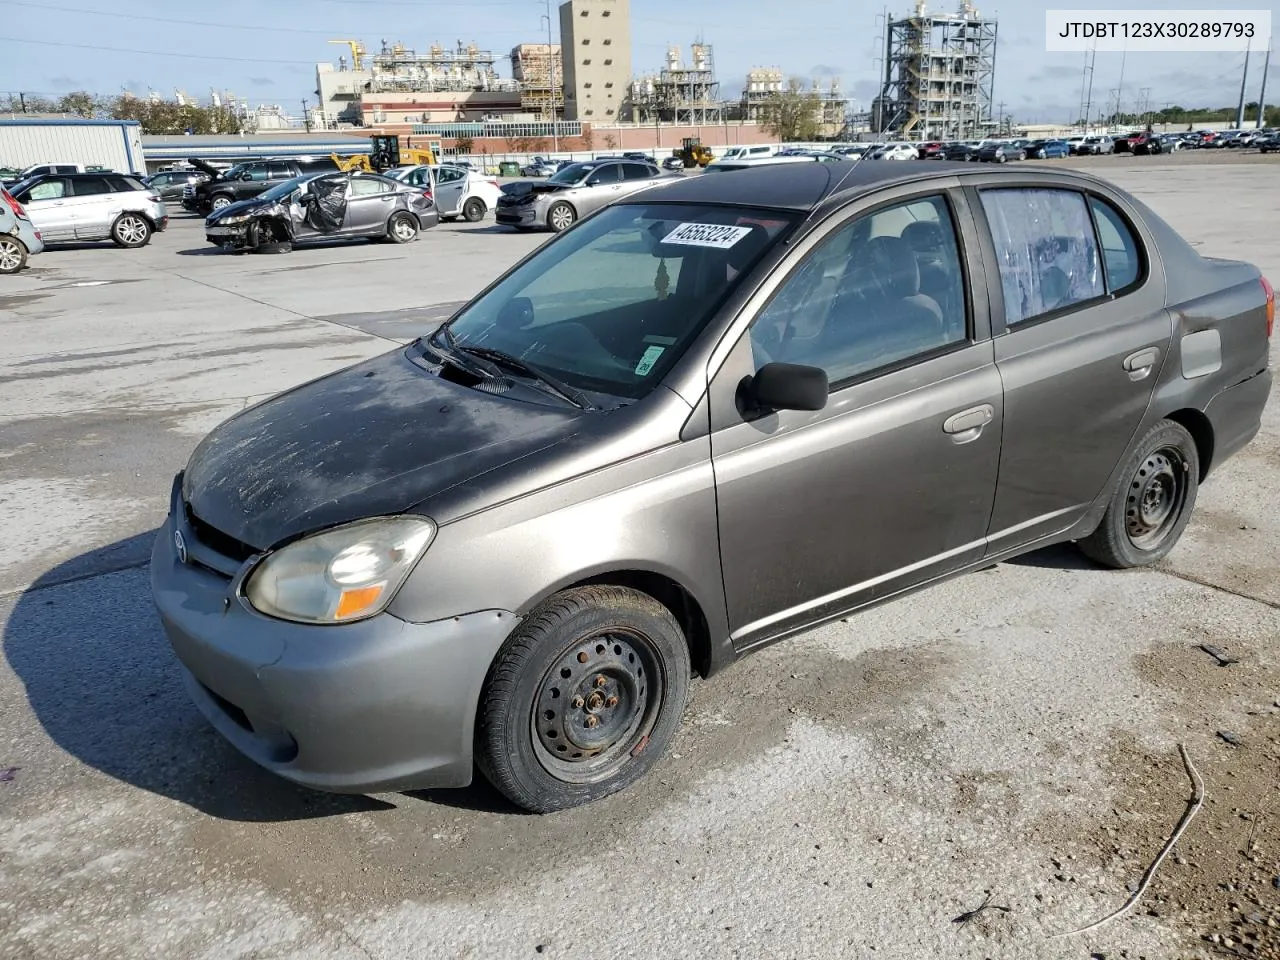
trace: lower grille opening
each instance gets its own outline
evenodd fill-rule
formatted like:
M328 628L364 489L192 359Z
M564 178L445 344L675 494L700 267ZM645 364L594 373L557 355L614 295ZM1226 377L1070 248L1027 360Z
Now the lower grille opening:
M194 512L189 504L183 503L188 525L199 541L211 550L238 563L242 563L258 552L251 546L218 530L199 518Z
M266 748L268 760L275 763L287 763L295 760L299 752L297 742L284 728L272 723L262 722L255 725L246 712L202 683L200 685L221 711L239 727L256 738Z

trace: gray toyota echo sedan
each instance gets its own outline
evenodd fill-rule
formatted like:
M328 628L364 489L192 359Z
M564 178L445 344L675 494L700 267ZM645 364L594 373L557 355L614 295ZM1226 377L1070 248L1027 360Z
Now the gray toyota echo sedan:
M585 219L511 269L429 337L296 388L237 415L205 437L178 478L151 566L155 600L195 701L214 726L254 761L302 785L349 793L467 785L476 766L515 804L541 812L582 804L626 787L659 761L678 725L693 673L707 677L752 650L869 605L1052 542L1075 540L1089 557L1112 568L1151 564L1172 549L1188 522L1200 482L1255 435L1271 383L1268 353L1275 299L1255 266L1203 257L1141 203L1100 179L1063 170L839 162L772 166L644 190Z

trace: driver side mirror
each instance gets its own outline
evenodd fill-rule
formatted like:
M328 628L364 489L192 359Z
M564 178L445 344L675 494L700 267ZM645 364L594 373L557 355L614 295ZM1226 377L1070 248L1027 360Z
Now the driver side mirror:
M739 390L741 404L745 412L759 413L782 410L818 411L826 406L829 393L829 382L826 372L819 367L778 362L766 363L753 377L745 379Z

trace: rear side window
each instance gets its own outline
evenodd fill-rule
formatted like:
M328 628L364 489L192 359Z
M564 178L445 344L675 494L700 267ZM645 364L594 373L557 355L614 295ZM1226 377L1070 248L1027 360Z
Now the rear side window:
M622 178L625 180L637 180L648 179L655 175L653 170L646 164L635 162L621 164L622 170Z
M440 167L437 171L436 178L438 182L444 184L457 182L466 179L467 175L466 171L460 168L452 167Z
M74 181L74 194L79 197L105 194L114 192L114 189L106 177L80 177Z
M269 165L269 177L273 180L285 180L290 179L295 175L290 164L283 162L271 162Z
M263 181L267 180L267 164L259 163L250 165L242 173L247 173L252 181Z
M320 172L331 171L337 169L336 165L330 158L322 158L318 159L307 159L297 161L298 168L301 173Z
M1095 218L1101 243L1108 290L1112 293L1121 293L1138 281L1143 266L1137 239L1123 217L1107 202L1092 196L1089 202Z
M1006 324L1010 327L1106 294L1091 218L1083 195L1072 191L1047 189L995 189L982 191L981 198L992 233L1000 274Z
M112 191L117 192L126 192L144 190L148 189L146 185L136 178L124 176L113 176L105 178L111 186ZM156 187L162 185L161 183L155 183Z

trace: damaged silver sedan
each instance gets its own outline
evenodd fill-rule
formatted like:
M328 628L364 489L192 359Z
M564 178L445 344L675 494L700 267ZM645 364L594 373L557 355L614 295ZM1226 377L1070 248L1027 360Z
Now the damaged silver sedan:
M432 199L424 190L381 176L359 173L335 173L300 177L283 182L252 199L237 202L214 211L205 221L207 241L225 249L272 253L289 252L294 244L353 238L386 239L400 244L414 240L421 230L436 226L440 219Z

